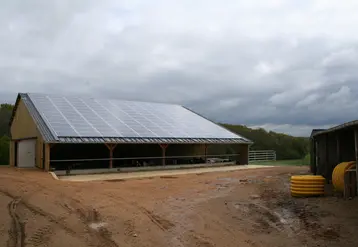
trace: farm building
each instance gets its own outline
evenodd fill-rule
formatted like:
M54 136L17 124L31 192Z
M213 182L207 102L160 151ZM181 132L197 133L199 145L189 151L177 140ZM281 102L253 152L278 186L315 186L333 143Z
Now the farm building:
M311 171L315 174L324 176L329 183L331 181L333 169L341 162L356 161L358 160L358 120L356 120L324 130L321 129L312 131L311 138ZM358 174L358 168L357 170L357 176Z
M66 170L69 166L75 169L81 169L98 168L107 169L124 167L165 165L203 163L209 158L208 147L228 146L233 151L230 160L243 164L248 164L248 151L251 141L220 126L182 106L169 104L126 101L80 97L25 93L20 93L17 98L10 124L11 133L10 156L10 165L18 167L37 167L44 170Z

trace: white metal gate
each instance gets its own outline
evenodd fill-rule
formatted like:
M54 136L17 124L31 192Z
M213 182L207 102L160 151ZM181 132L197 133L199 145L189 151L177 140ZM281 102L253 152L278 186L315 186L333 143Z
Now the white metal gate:
M276 161L276 152L273 150L251 150L253 151L249 151L249 163L264 161Z
M17 155L17 166L19 167L26 168L35 167L35 163L36 143L36 139L32 139L30 140L22 140L18 142Z

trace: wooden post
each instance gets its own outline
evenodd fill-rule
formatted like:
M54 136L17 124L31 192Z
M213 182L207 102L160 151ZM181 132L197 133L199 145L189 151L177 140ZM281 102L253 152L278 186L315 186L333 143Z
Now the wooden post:
M329 183L329 179L331 174L330 175L330 171L331 169L330 170L329 159L329 142L328 144L329 140L328 135L327 133L325 136L325 173L326 183Z
M337 147L336 153L337 151L337 159L336 164L337 162L336 166L337 165L341 162L340 151L340 141L338 133L336 137L337 146L336 149Z
M354 129L354 133L355 147L355 152L356 168L356 173L357 193L358 195L358 130L356 129Z
M12 167L16 166L15 165L15 141L12 141L11 139L9 146L10 144L9 151L9 165Z
M109 168L112 169L113 167L113 150L111 147L109 151L110 151L110 153Z
M316 158L315 160L316 154L316 150L315 141L313 137L311 140L311 145L310 143L311 148L310 161L310 169L311 173L315 174L316 166L316 162L315 164Z
M207 162L207 151L208 145L206 144L204 144L204 160L206 164Z
M49 171L50 169L50 155L51 145L49 144L45 144L45 171Z
M315 165L315 158L314 160L315 154L315 150L314 139L312 139L314 138L310 139L310 172L313 173L314 173Z
M354 170L347 170L344 175L344 198L346 199L355 197L357 194L356 174L356 171Z
M109 165L109 169L112 169L113 167L113 150L116 148L117 144L105 144L109 150L109 158L110 156Z
M318 140L315 140L315 151L316 149L315 160L316 158L315 165L316 163L315 171L314 175L317 175L317 172L320 165L319 162L320 161L319 158L320 153L319 155L319 149Z
M244 144L240 144L238 147L239 155L237 160L237 164L242 165L248 165L249 163L249 145ZM254 156L254 161L256 158L256 156ZM256 155L255 152L254 155Z
M168 144L159 144L162 149L162 166L165 166L166 164L165 155L166 157L166 150L168 146Z

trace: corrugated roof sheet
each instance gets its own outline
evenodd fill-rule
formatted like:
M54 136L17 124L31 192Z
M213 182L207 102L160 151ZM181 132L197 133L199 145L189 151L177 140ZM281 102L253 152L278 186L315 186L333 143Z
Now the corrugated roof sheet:
M315 135L320 132L325 131L325 129L313 129L311 133L310 138L311 138Z
M328 129L320 131L317 132L312 134L312 137L315 137L320 135L325 134L336 131L340 130L354 126L358 125L358 120L353 120L355 121L352 121L338 125Z
M34 105L31 101L27 94L19 94L21 98L28 110L39 130L45 142L51 142L56 141L55 135L54 135L48 127L44 120L43 120L41 116Z
M59 137L58 142L65 143L132 143L143 144L147 143L149 144L153 143L158 144L165 144L169 143L176 144L194 144L198 143L217 144L226 144L224 143L230 144L237 143L235 144L246 143L248 142L244 139L218 139L212 138L214 139L196 138L111 138L89 137Z
M69 136L57 136L51 129L36 108L34 104L28 94L24 93L20 93L17 99L21 98L29 111L41 134L43 138L46 143L129 143L135 143L139 144L148 143L154 143L158 144L162 143L183 144L194 144L198 143L215 144L239 144L241 143L249 144L253 143L249 140L240 136L237 138L159 138L146 138L118 137L93 137L83 136L79 137ZM16 105L15 110L16 112Z

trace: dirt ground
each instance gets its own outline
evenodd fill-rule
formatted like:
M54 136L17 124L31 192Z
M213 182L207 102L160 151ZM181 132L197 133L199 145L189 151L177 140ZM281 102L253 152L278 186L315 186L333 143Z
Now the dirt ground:
M276 167L250 170L241 170L228 172L156 177L151 179L77 182L54 180L48 173L34 170L18 170L7 168L0 168L0 246L16 247L21 246L101 246L106 247L147 246L194 246L198 247L229 246L235 247L254 246L276 247L283 246L358 246L358 199L347 200L337 197L305 198L296 199L289 196L289 177L293 174L303 174L308 171L308 167Z

